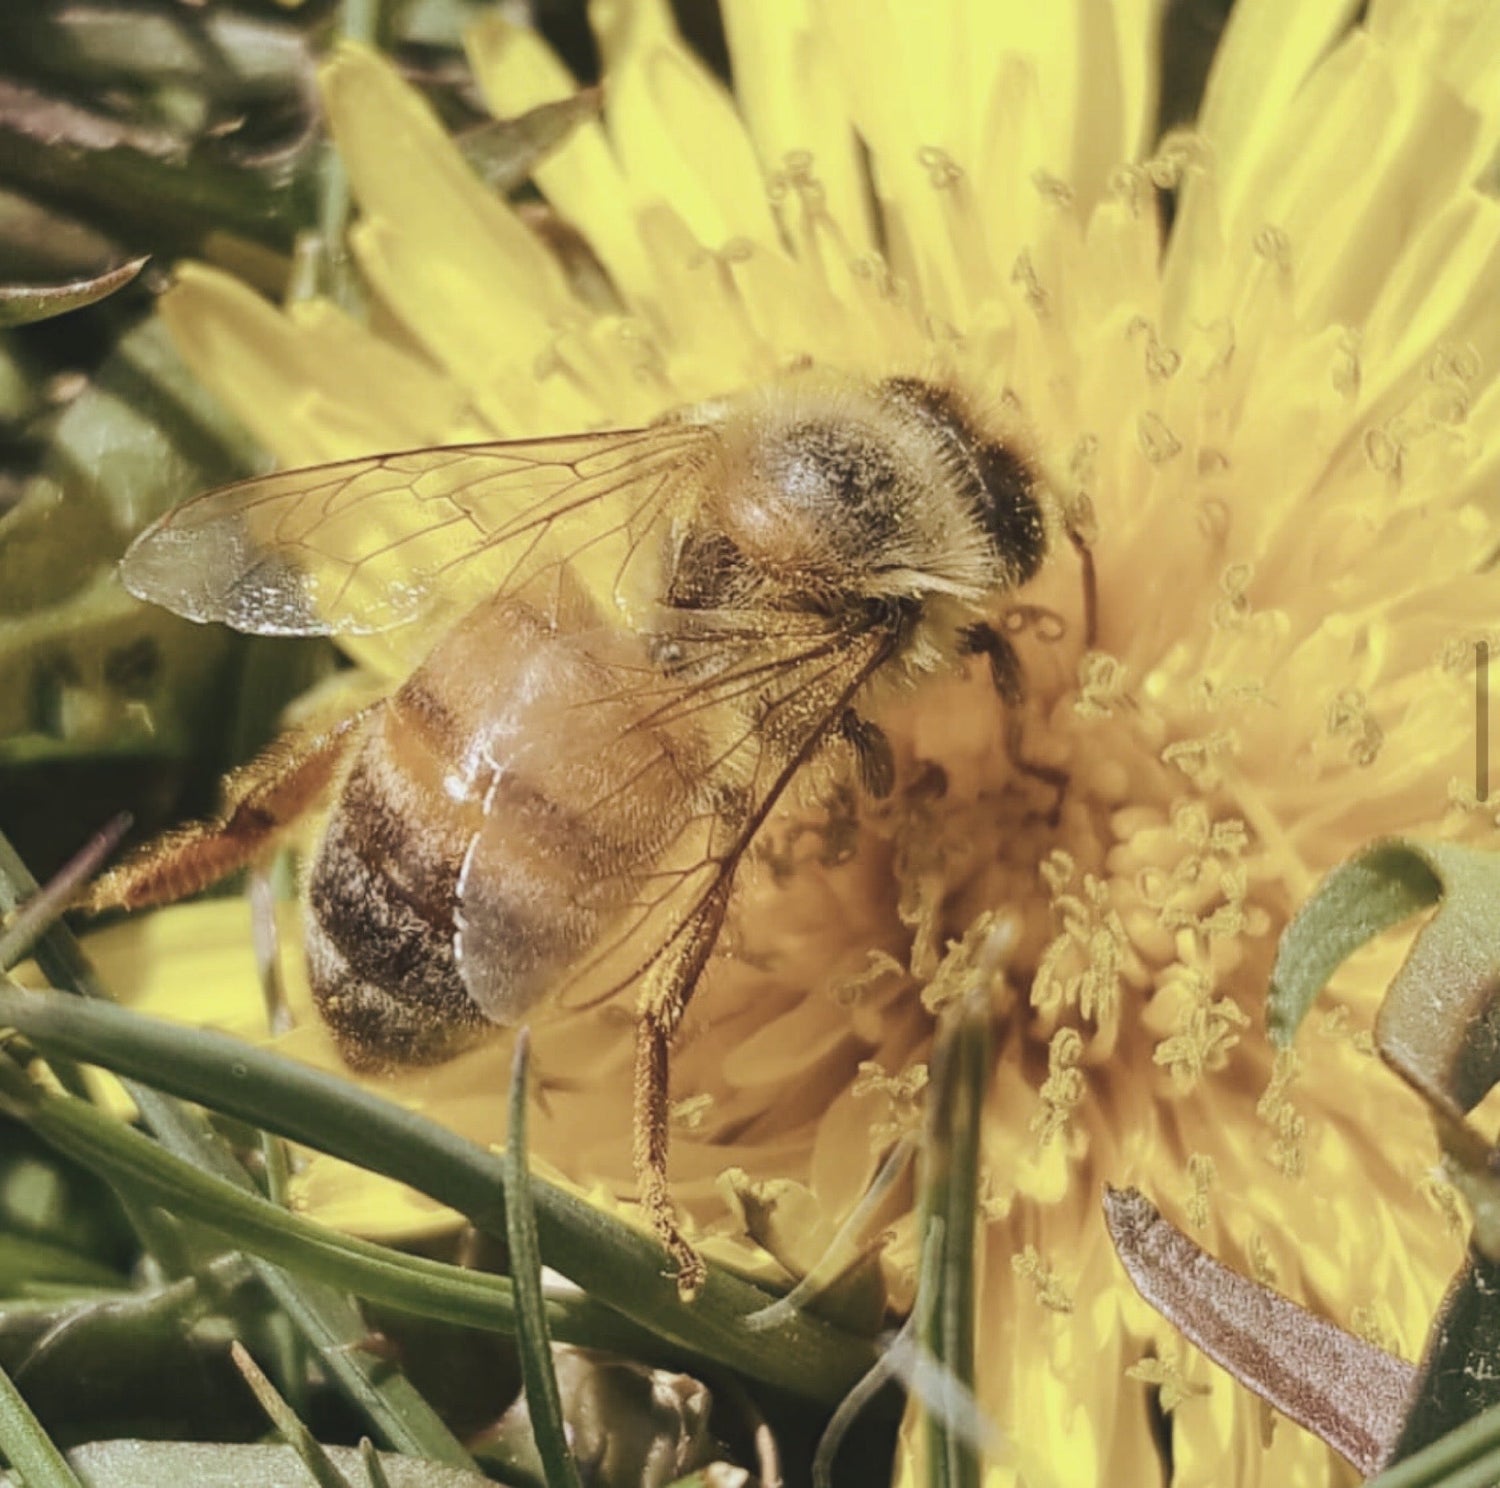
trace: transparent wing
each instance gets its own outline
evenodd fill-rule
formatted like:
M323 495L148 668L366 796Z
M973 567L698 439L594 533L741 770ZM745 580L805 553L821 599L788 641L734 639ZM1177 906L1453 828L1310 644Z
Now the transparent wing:
M131 592L194 620L223 622L243 631L265 634L373 634L442 613L461 614L484 597L518 586L548 567L575 559L586 572L591 561L605 584L639 552L645 532L688 491L714 434L700 425L678 424L533 441L431 448L276 473L203 494L168 513L138 538L122 561L121 576Z
M524 729L497 729L473 789L485 808L460 876L456 948L467 989L490 1019L512 1024L544 998L575 1006L607 998L638 982L708 928L707 955L736 869L752 839L788 785L840 722L853 697L890 652L888 633L813 616L746 616L746 623L709 614L699 630L672 632L673 669L665 673L619 631L570 638L589 653L566 696L537 711Z

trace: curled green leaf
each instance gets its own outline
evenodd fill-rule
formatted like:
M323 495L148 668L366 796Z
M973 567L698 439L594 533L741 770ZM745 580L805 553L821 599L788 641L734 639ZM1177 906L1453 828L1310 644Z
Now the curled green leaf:
M1272 975L1268 1007L1268 1025L1272 1040L1281 1046L1288 1046L1315 998L1345 959L1375 936L1437 902L1442 883L1407 843L1394 840L1377 843L1330 872L1282 935Z
M1475 1105L1500 1078L1500 921L1500 855L1457 845L1389 838L1332 871L1282 937L1273 973L1268 1018L1274 1040L1289 1043L1304 1013L1335 969L1350 953L1379 933L1435 903L1439 911L1418 935L1405 962L1386 994L1377 1020L1376 1039L1382 1055L1413 1087L1449 1111L1466 1111Z

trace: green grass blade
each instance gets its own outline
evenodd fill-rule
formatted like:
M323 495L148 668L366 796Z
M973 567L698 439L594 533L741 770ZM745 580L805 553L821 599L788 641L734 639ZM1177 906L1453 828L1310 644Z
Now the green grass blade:
M402 1252L336 1232L185 1162L146 1137L76 1098L30 1093L24 1101L12 1095L9 1080L4 1089L9 1109L56 1149L140 1199L233 1240L239 1246L315 1280L404 1312L458 1325L516 1334L518 1317L510 1280ZM653 1337L585 1296L547 1300L544 1321L567 1341L631 1355L652 1350Z
M975 1242L978 1211L982 1103L988 1079L988 999L978 994L963 999L935 1051L931 1117L923 1165L923 1283L932 1290L919 1307L918 1347L931 1363L937 1399L924 1399L928 1445L928 1481L932 1488L979 1488L982 1472L979 1444L957 1404L973 1399L975 1364Z
M231 1344L231 1355L235 1364L285 1443L294 1450L318 1488L354 1488L349 1480L332 1461L325 1450L283 1398L243 1345L237 1340Z
M370 1439L366 1437L361 1440L359 1445L360 1459L369 1481L368 1488L391 1488L390 1481L380 1460L379 1455Z
M4 1370L0 1368L0 1451L24 1480L27 1488L81 1488L80 1482L59 1450L47 1435Z
M1500 1479L1500 1406L1494 1406L1424 1449L1368 1480L1367 1488L1484 1488Z
M551 1342L541 1288L541 1264L530 1185L526 1138L529 1038L524 1028L517 1038L512 1069L506 1154L506 1216L511 1275L516 1297L520 1361L528 1415L548 1488L582 1488L568 1443L551 1352Z
M369 1330L348 1297L313 1281L296 1278L257 1258L251 1263L272 1295L317 1352L330 1377L388 1445L419 1457L473 1470L471 1457L397 1367L360 1347ZM168 1151L210 1174L253 1193L251 1179L199 1116L149 1084L150 1064L132 1071L118 1071L144 1122ZM76 995L51 994L81 1016L92 1010L116 1012L75 937L61 922L51 925L35 946L35 959L46 976ZM38 886L6 838L0 833L0 911L32 897ZM81 1090L68 1059L53 1064L67 1088ZM0 996L14 985L0 979Z
M56 1052L159 1087L416 1188L495 1234L505 1234L503 1161L434 1122L342 1079L216 1032L162 1022L107 1005L0 984L0 1023L16 1028L49 1054ZM552 1185L532 1180L538 1236L549 1263L593 1296L673 1343L804 1398L833 1404L868 1369L875 1356L874 1343L803 1314L757 1334L744 1327L744 1319L772 1300L765 1291L714 1265L702 1293L690 1304L680 1303L666 1255L655 1240Z

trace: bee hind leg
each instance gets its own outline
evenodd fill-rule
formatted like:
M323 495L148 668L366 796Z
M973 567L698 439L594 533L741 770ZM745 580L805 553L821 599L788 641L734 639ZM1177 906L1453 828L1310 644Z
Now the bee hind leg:
M641 1206L674 1263L678 1292L683 1301L691 1301L707 1280L706 1265L683 1233L668 1179L670 1049L704 965L718 936L727 908L730 874L724 874L667 947L640 997L637 1013L634 1100L633 1157Z
M227 779L224 806L215 821L191 823L148 843L94 882L81 901L81 907L94 913L109 908L135 909L180 899L205 888L251 862L278 835L303 815L325 792L369 711L363 710L322 734L285 736Z
M1013 644L991 625L981 622L969 627L963 634L960 644L965 655L986 655L989 662L993 684L1006 708L1005 748L1010 763L1017 772L1042 782L1055 790L1056 797L1046 819L1050 825L1057 825L1070 777L1067 772L1057 767L1028 758L1024 751L1023 728L1020 711L1026 696L1023 669Z

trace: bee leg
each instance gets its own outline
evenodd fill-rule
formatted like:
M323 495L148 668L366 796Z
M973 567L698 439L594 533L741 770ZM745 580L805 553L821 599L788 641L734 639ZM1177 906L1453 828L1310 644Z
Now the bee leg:
M95 881L80 904L93 913L109 908L135 909L183 898L206 887L251 862L273 838L296 821L328 788L342 759L371 710L364 709L322 734L284 736L225 781L225 806L215 821L193 823L168 833L140 849Z
M969 627L960 638L960 650L967 655L985 655L988 659L995 689L1006 706L1005 744L1007 756L1016 771L1055 788L1056 797L1046 819L1052 826L1058 822L1069 779L1067 772L1057 767L1027 758L1024 751L1022 722L1020 710L1025 700L1024 676L1019 657L1010 641L987 623L979 622Z
M895 765L889 738L879 726L848 709L842 715L839 726L840 733L854 750L860 782L867 794L878 800L888 797L894 787Z
M640 1203L675 1265L678 1294L687 1302L700 1291L708 1276L704 1262L681 1231L668 1177L670 1047L724 920L731 874L725 873L693 916L682 926L643 990L637 1010L633 1153Z

